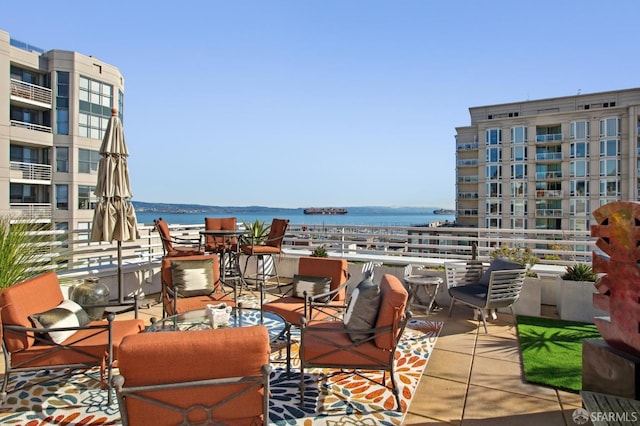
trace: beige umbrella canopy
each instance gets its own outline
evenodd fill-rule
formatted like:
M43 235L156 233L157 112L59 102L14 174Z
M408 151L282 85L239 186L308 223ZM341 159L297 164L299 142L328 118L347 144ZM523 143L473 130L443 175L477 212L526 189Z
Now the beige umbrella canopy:
M122 254L121 245L122 241L133 241L139 237L135 212L130 200L132 196L129 179L127 163L128 151L126 145L122 123L117 116L117 110L112 108L112 115L110 119L99 151L102 157L98 165L98 175L95 193L99 200L95 210L90 241L95 242L105 241L107 242L118 241L118 271L119 301L123 303L122 280Z

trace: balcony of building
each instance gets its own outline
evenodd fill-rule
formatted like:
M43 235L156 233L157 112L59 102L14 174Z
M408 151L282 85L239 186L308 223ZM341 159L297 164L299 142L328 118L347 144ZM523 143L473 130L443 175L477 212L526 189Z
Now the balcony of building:
M47 185L51 185L52 173L52 166L47 164L41 164L17 161L10 161L10 182L15 183L25 183Z
M456 144L456 150L459 151L471 151L478 150L479 144L478 146L478 142L469 142L463 143L465 142L460 142Z
M563 191L561 190L536 190L536 198L541 199L559 199L563 198Z
M456 161L457 167L477 167L478 165L478 159L460 159Z
M52 90L46 87L45 87L11 78L10 83L10 100L12 104L23 106L23 107L44 110L52 108Z
M477 184L479 180L477 175L465 175L463 176L457 176L457 183L460 184Z
M49 203L10 203L10 213L13 221L33 221L39 223L50 223L52 218L52 205Z
M563 172L558 170L559 171L536 171L535 178L536 176L536 180L557 180L562 179L563 175Z

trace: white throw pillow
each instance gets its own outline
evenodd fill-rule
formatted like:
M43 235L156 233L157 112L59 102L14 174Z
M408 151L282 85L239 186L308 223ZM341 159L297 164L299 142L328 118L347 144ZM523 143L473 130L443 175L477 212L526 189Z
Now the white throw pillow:
M215 289L214 284L213 263L213 259L206 259L202 260L191 260L171 261L172 284L180 297L190 297L208 295L212 293Z
M61 304L50 310L29 316L35 328L52 328L75 327L79 327L87 325L90 321L88 314L84 311L82 307L72 300L64 300ZM47 333L50 339L57 344L61 343L74 334L77 330L69 330L65 331L52 331Z

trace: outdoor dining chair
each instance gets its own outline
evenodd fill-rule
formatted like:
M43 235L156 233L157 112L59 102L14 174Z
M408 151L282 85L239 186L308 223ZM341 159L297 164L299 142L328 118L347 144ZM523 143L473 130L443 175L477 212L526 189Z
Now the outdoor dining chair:
M199 239L189 238L184 238L171 236L169 225L163 218L154 219L154 229L159 233L163 246L164 257L184 256L193 255L199 255L204 253L204 250L200 247L200 243Z
M246 280L250 280L254 281L260 286L261 296L261 303L264 299L264 291L268 280L275 277L280 288L280 282L279 275L277 271L277 262L273 257L282 253L282 245L289 222L287 219L280 219L274 218L270 226L268 235L264 241L257 241L255 237L251 234L247 243L241 244L241 250L247 257L242 276ZM247 275L247 268L253 256L255 259L256 270L254 274ZM269 272L265 265L265 258L268 257L273 260L273 272Z

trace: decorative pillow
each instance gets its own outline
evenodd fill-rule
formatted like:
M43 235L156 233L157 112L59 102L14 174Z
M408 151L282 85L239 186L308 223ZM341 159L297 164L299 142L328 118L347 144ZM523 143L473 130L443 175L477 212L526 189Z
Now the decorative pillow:
M491 273L493 271L507 270L520 269L524 269L525 265L510 260L505 258L494 258L491 262L489 267L482 275L478 281L478 284L488 286L490 281Z
M381 298L379 286L373 283L372 274L367 274L364 278L353 291L344 318L345 328L349 330L361 330L374 328L377 319ZM355 342L363 340L371 336L369 333L351 333L350 338Z
M33 323L35 328L52 328L75 327L81 327L87 325L90 321L88 314L84 311L82 307L72 300L65 300L56 307L41 313L30 315L29 317ZM47 333L50 339L57 344L61 343L74 334L77 330L67 330L63 331L52 331Z
M189 297L209 295L214 292L215 288L213 266L213 259L206 259L202 260L177 260L171 262L172 285L180 297Z
M304 298L304 292L306 291L308 296L314 296L320 294L329 292L332 279L331 277L317 277L298 275L294 275L292 285L292 296L300 298ZM329 295L315 300L322 302L328 302L330 297Z

